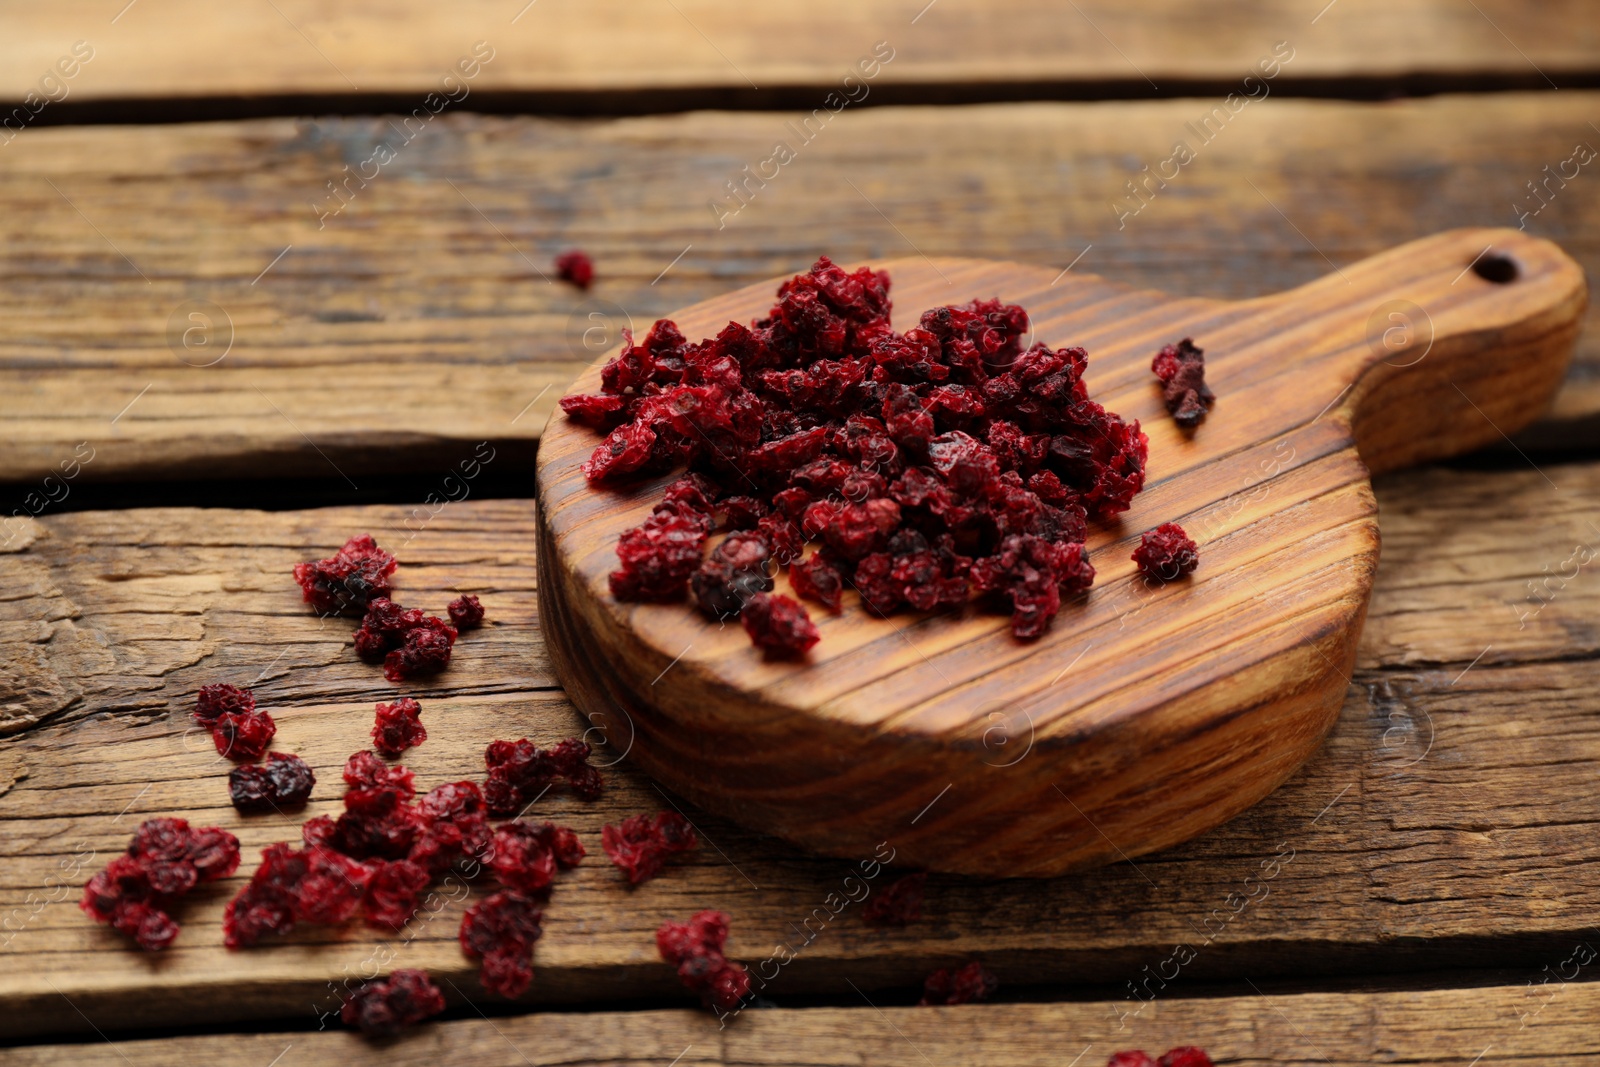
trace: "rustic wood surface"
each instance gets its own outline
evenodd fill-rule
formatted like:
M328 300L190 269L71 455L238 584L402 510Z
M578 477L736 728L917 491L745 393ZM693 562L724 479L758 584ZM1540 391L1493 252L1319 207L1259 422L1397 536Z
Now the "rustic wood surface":
M1151 0L1085 0L1074 9L1035 0L1003 0L978 6L885 0L825 0L799 5L690 0L644 5L619 0L468 0L443 8L415 0L383 5L330 5L301 0L223 8L196 0L143 5L72 0L45 5L11 4L6 39L0 46L0 97L18 103L77 41L88 41L94 56L66 85L69 100L166 100L131 113L148 118L171 108L171 99L350 97L460 91L441 82L480 39L493 47L493 58L467 85L477 93L519 94L543 105L628 93L629 103L662 106L738 93L762 103L782 89L854 89L842 81L879 40L891 45L893 60L868 85L917 87L921 94L1011 86L1045 94L1062 86L1111 84L1145 96L1184 82L1239 82L1280 39L1292 43L1297 57L1280 77L1299 80L1383 78L1399 82L1504 78L1540 88L1595 71L1599 38L1589 6L1577 0L1525 6L1512 0L1396 5L1373 0L1343 0L1334 10L1288 0L1210 5L1202 13Z
M938 304L991 296L1029 308L1033 338L1055 348L1079 343L1093 352L1085 378L1090 396L1145 428L1150 440L1145 488L1118 521L1091 526L1088 544L1096 585L1067 603L1038 641L1015 640L1007 616L976 608L875 617L849 589L840 615L811 606L821 641L799 660L769 660L738 626L708 619L689 603L620 603L608 585L620 534L644 522L673 474L594 487L580 470L605 435L558 414L546 429L539 455L541 614L560 679L586 714L624 706L638 727L633 757L649 775L712 810L833 857L859 857L887 839L911 865L976 876L1050 876L1136 857L1196 836L1252 805L1288 778L1318 747L1342 707L1378 555L1379 533L1367 473L1465 452L1520 429L1542 413L1563 376L1588 297L1581 268L1552 244L1506 229L1453 231L1398 247L1288 293L1244 302L1178 300L1044 269L969 259L888 262L902 321ZM1149 366L1155 350L1190 336L1207 352L1207 378L1218 407L1191 433L1168 418ZM1198 540L1201 566L1191 578L1161 587L1144 584L1129 555L1142 533L1169 520ZM725 322L761 319L775 298L776 279L673 314L688 338L713 337ZM1493 282L1473 268L1489 246L1517 277ZM598 393L604 356L573 384L572 393ZM1387 346L1393 308L1404 325ZM795 596L784 571L776 589Z
M1084 1067L1100 1067L1114 1051L1140 1047L1155 1056L1178 1045L1201 1044L1218 1063L1363 1065L1395 1062L1454 1067L1507 1067L1530 1064L1585 1064L1600 1061L1600 1033L1592 1023L1600 1010L1600 987L1588 982L1565 983L1555 972L1574 973L1596 951L1583 941L1553 960L1548 982L1428 991L1283 994L1270 991L1192 1000L1157 1000L1135 1017L1117 1002L983 1005L941 1009L913 1007L788 1009L749 1011L723 1031L709 1015L684 1011L554 1014L445 1022L378 1046L346 1033L285 1033L107 1041L0 1051L0 1063L12 1067L155 1067L178 1063L204 1063L227 1067L298 1067L335 1062L356 1067L432 1067L441 1062L495 1066L663 1063L788 1067L924 1067L980 1062L991 1067L1023 1067L1080 1060Z
M1600 735L1588 710L1597 683L1600 597L1591 551L1600 466L1543 466L1514 472L1421 471L1379 479L1376 489L1387 542L1353 684L1329 742L1295 778L1253 810L1186 846L1092 873L1040 883L933 878L926 922L901 931L871 931L848 909L824 925L814 914L855 865L814 858L686 806L710 843L655 882L630 893L597 852L557 887L529 1001L599 1002L681 995L650 943L655 924L712 905L733 915L732 951L758 969L778 944L823 929L768 985L771 998L818 992L853 998L852 982L879 1003L907 997L929 969L979 955L1011 986L1056 982L1119 990L1162 969L1180 943L1197 951L1168 992L1178 998L1214 980L1481 966L1522 968L1533 982L1591 930L1600 900L1592 777L1600 763ZM196 687L216 679L255 680L263 705L277 713L282 747L306 755L323 779L308 815L336 807L337 765L366 739L373 704L396 690L349 654L347 622L321 624L303 610L288 567L364 529L399 548L404 599L435 610L457 590L481 593L494 625L462 642L453 668L420 692L431 737L409 760L426 786L479 772L481 746L494 735L553 740L587 725L554 686L537 616L532 502L466 501L433 515L392 507L275 513L166 510L64 514L30 522L0 562L8 593L0 608L11 738L4 750L0 891L9 966L0 980L7 1034L90 1033L80 1010L101 1029L284 1017L312 1025L331 1006L329 983L393 966L427 966L477 1000L473 971L453 940L461 902L450 901L410 939L313 928L245 954L223 951L217 921L239 878L200 893L183 907L184 933L168 955L150 961L76 910L77 886L124 843L137 819L171 813L237 828L249 854L296 833L298 819L237 816L223 799L225 769L185 720ZM552 800L537 813L573 823L591 844L602 823L669 803L623 758L601 803ZM602 723L625 746L626 724Z
M336 215L328 186L398 133L382 118L25 130L0 156L0 382L0 480L19 481L6 513L60 496L35 484L92 450L79 479L308 474L360 483L364 472L452 468L487 437L498 447L502 469L523 468L556 397L629 320L641 331L658 315L806 265L822 251L850 261L913 254L975 256L1073 268L1179 295L1244 298L1299 285L1395 243L1456 225L1515 225L1520 204L1530 233L1555 239L1591 272L1600 270L1600 201L1586 192L1589 167L1564 186L1549 177L1581 142L1599 145L1600 93L1562 91L1353 104L1271 99L1246 108L1206 145L1187 130L1213 102L1000 105L955 109L882 108L843 112L741 209L724 184L769 157L797 114L699 114L603 121L439 115ZM1600 334L1592 316L1553 417L1529 433L1548 446L1590 446L1600 439ZM1198 156L1118 229L1128 181L1166 160L1181 137ZM595 254L599 278L589 295L542 279L555 252L576 244ZM1546 204L1525 185L1549 181Z

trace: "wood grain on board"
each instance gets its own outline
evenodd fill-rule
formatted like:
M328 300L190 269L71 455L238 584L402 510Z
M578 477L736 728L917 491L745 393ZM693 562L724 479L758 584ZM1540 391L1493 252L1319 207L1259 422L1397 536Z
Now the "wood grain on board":
M1599 37L1587 6L1577 0L1530 6L1507 0L1396 5L1373 0L1342 0L1335 6L1284 0L1179 9L1155 0L1088 0L1066 8L1039 0L1008 0L980 5L922 0L820 0L802 7L707 0L639 4L621 0L468 0L445 8L414 0L380 6L328 5L302 0L220 7L193 0L138 5L121 0L72 0L18 8L0 50L0 97L20 103L30 90L43 99L85 100L199 98L349 97L459 92L463 81L442 82L481 40L492 57L465 85L472 91L568 101L625 94L646 102L693 89L703 101L731 92L754 96L795 88L858 91L855 64L883 41L892 60L864 84L954 93L1002 85L1041 91L1072 85L1113 83L1128 92L1156 94L1164 83L1239 82L1282 40L1292 45L1293 60L1278 77L1301 79L1505 78L1543 88L1569 74L1593 74ZM74 76L40 84L79 40L94 50Z
M1195 136L1214 100L1108 105L1035 104L845 111L803 142L797 113L704 113L604 121L440 115L418 131L381 118L24 130L0 160L0 415L0 481L35 482L68 469L81 445L94 454L77 476L100 479L313 475L358 483L365 472L452 468L488 439L509 464L526 465L556 396L629 322L640 332L667 311L808 265L821 252L846 261L924 254L995 258L1079 270L1181 296L1241 298L1293 287L1401 241L1459 225L1519 225L1558 242L1593 274L1600 266L1600 200L1583 192L1593 169L1573 162L1577 144L1599 144L1600 93L1565 91L1361 104L1266 99ZM1530 432L1554 447L1600 442L1600 336L1594 313L1552 418ZM576 245L594 254L598 279L588 295L546 280L553 254ZM1162 187L1151 180L1181 138L1196 156ZM782 139L797 155L764 185L751 178ZM352 177L381 143L396 151L370 182ZM38 509L20 486L5 511Z
M871 1007L760 1010L746 1013L723 1031L710 1014L681 1011L555 1013L437 1023L380 1046L349 1033L276 1033L104 1041L0 1051L0 1064L12 1067L152 1067L197 1062L227 1067L299 1067L334 1062L356 1067L433 1067L441 1061L491 1067L635 1063L780 1067L907 1067L978 1062L995 1067L1028 1067L1078 1058L1083 1067L1100 1067L1114 1051L1142 1048L1154 1056L1180 1045L1202 1045L1217 1063L1345 1067L1392 1061L1441 1067L1511 1067L1533 1063L1591 1064L1600 1060L1594 1017L1600 1010L1600 988L1591 982L1566 983L1556 973L1575 976L1595 951L1572 946L1553 957L1546 982L1410 992L1263 993L1154 1001L1136 1016L1123 1004L1102 1001L980 1005L951 1008Z
M1378 482L1386 545L1355 680L1329 742L1295 778L1255 808L1189 845L1083 875L1040 882L931 878L926 920L902 931L868 929L853 910L827 911L857 864L815 858L686 806L708 842L658 880L630 892L596 849L556 887L529 1001L594 1003L682 995L651 943L656 924L714 906L733 916L732 952L770 978L764 995L778 999L814 991L854 997L847 979L880 1003L910 996L928 969L980 956L1010 985L1058 983L1120 989L1162 969L1181 943L1196 954L1167 992L1180 998L1188 981L1468 966L1525 967L1534 980L1592 928L1600 897L1592 778L1600 762L1600 733L1591 714L1600 584L1574 545L1594 545L1589 503L1600 488L1600 468L1570 464L1516 473L1411 472ZM298 818L237 816L225 802L225 768L186 721L194 690L206 681L255 681L262 704L278 717L280 748L305 755L322 779L307 815L337 808L339 763L367 740L373 702L396 691L348 651L348 623L319 623L301 604L288 567L366 529L399 551L402 600L435 610L458 591L481 594L493 625L462 640L450 671L419 689L430 737L408 760L424 786L481 774L481 747L492 737L562 738L589 726L554 687L537 619L532 502L463 501L430 516L394 506L297 513L161 510L73 513L30 521L0 560L7 596L0 605L9 729L0 777L0 911L10 966L0 977L7 1034L89 1033L79 1009L103 1029L284 1017L311 1024L337 999L329 984L396 966L425 966L475 1000L481 995L454 939L462 901L445 899L405 936L312 927L244 954L220 947L220 911L240 878L198 892L179 911L186 928L171 952L148 959L76 910L77 887L124 844L138 819L171 813L235 829L252 864L261 846L296 834ZM535 813L574 825L592 847L603 823L673 804L622 758L600 803L551 797ZM1536 616L1522 620L1528 581L1549 575ZM609 762L625 748L627 724L598 723L618 744L598 757ZM793 963L773 969L777 944L801 945Z

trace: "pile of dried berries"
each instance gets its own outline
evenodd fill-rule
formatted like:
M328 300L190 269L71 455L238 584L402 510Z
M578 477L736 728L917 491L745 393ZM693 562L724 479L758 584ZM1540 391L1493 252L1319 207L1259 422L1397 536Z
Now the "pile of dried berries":
M481 959L480 982L486 990L508 999L515 998L525 991L532 979L531 957L534 944L542 934L543 911L540 900L508 889L491 895L466 910L458 935L462 949L468 956Z
M592 281L594 272L592 261L587 254L579 250L570 250L557 256L554 263L558 277L583 290L588 289Z
M999 983L997 978L977 961L973 961L954 971L942 968L929 975L925 981L923 998L918 1003L924 1006L935 1005L955 1005L986 1000L998 989Z
M1195 346L1190 338L1185 338L1177 344L1164 346L1153 359L1152 369L1162 384L1164 402L1174 421L1181 427L1188 429L1198 425L1214 401L1214 395L1204 381L1205 370L1203 350Z
M660 812L653 817L639 813L624 819L619 826L605 825L602 830L602 847L612 863L626 874L631 885L637 885L656 877L670 856L697 848L698 840L688 820L678 812Z
M255 710L255 698L249 689L218 682L200 688L193 719L210 732L219 755L241 762L250 762L260 759L266 752L276 732L275 722L268 713Z
M386 597L376 597L370 601L360 626L353 635L356 654L366 662L383 663L386 679L398 682L413 677L437 674L449 665L457 630L438 617L427 615L419 609L405 609Z
M891 329L888 275L864 269L849 274L822 257L811 270L782 284L770 315L748 327L731 322L717 337L693 344L668 320L657 322L641 346L625 335L624 349L602 371L602 392L562 399L567 416L607 435L582 467L587 480L601 484L688 466L644 524L622 536L610 589L621 600L673 601L691 591L700 608L717 618L740 612L755 644L780 655L802 652L817 640L814 628L797 602L771 595L770 565L788 566L793 589L837 612L848 585L878 614L961 606L973 591L1010 608L1017 637L1037 637L1047 628L1062 599L1088 588L1094 573L1082 550L1088 522L1124 512L1143 484L1148 441L1140 429L1087 398L1084 349L1022 345L1030 323L1024 309L992 300L930 310L905 334ZM733 535L703 561L706 537L719 526Z
M175 818L153 818L140 824L125 853L113 859L104 870L94 875L86 886L79 907L91 917L131 937L147 952L165 948L178 936L179 926L170 913L173 904L197 885L226 877L236 870L240 860L238 839L216 826L192 830L186 820Z
M591 750L587 743L577 739L565 740L548 749L539 748L525 738L515 742L498 740L488 746L485 757L488 775L484 790L490 813L498 817L514 816L558 782L565 782L575 795L584 800L597 800L603 791L603 779L599 771L587 763Z
M1135 549L1131 557L1144 575L1157 581L1171 581L1193 572L1198 565L1198 546L1178 524L1164 523L1152 530L1142 534L1140 546Z
M684 986L700 994L705 1005L725 1011L734 1010L749 992L750 978L744 967L727 959L723 950L729 930L727 917L719 911L708 910L697 913L687 924L664 922L657 930L657 946L663 961L676 967Z
M426 741L427 732L420 722L421 707L413 698L402 698L394 703L375 705L375 724L371 733L376 751L389 758L396 758L405 751Z
M916 872L904 876L885 886L876 894L870 897L862 909L862 920L872 925L904 926L921 918L923 900L927 877L926 872Z
M397 565L394 556L380 549L371 535L359 535L349 539L335 555L324 560L299 563L294 567L294 577L303 590L305 600L320 615L361 613L373 597L387 597L391 590L390 576Z
M1186 1046L1170 1049L1158 1059L1153 1059L1142 1050L1133 1050L1117 1052L1108 1060L1107 1067L1213 1067L1212 1061L1206 1052L1198 1047Z
M296 754L268 753L266 764L233 767L229 775L229 790L232 803L241 813L293 810L305 806L315 782L315 777L309 765Z
M366 1035L379 1038L394 1037L404 1028L437 1014L445 1009L444 996L424 969L396 969L385 979L366 982L347 999L342 1006L341 1019L347 1025L357 1027Z

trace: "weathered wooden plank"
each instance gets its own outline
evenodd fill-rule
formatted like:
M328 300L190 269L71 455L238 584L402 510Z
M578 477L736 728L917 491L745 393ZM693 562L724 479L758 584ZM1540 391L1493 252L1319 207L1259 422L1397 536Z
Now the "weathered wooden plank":
M1165 82L1240 81L1279 40L1291 42L1296 57L1281 76L1299 79L1385 78L1400 81L1501 75L1539 86L1596 70L1600 41L1587 6L1574 0L1529 7L1509 0L1401 5L1349 0L1328 11L1290 0L1212 5L1202 14L1147 0L1128 3L1088 0L1073 10L1035 0L1007 0L978 7L871 0L825 0L805 5L744 5L728 0L688 0L644 7L621 0L546 0L526 3L468 0L445 10L414 0L377 10L296 0L225 10L193 0L126 10L88 0L15 10L0 55L0 96L9 101L63 99L342 96L462 91L441 79L481 40L492 59L464 85L470 91L561 98L689 90L770 96L785 89L854 90L841 80L881 40L894 59L871 79L886 87L1048 87L1108 83L1153 95ZM93 57L67 79L54 66L80 40Z
M812 992L909 991L928 969L979 954L1010 984L1085 983L1130 996L1185 944L1194 956L1167 985L1174 996L1200 980L1380 968L1386 971L1488 963L1532 969L1592 927L1600 890L1595 800L1586 785L1600 764L1600 727L1589 712L1600 671L1592 646L1597 589L1586 566L1506 648L1467 667L1485 644L1508 640L1523 579L1583 540L1600 468L1567 465L1538 474L1421 472L1378 483L1386 546L1359 669L1338 727L1316 760L1263 804L1188 846L1082 876L1032 883L933 878L926 921L903 931L877 931L825 905L854 865L818 859L690 810L711 844L653 883L629 893L595 850L556 890L530 1001L590 1001L680 995L650 940L659 921L714 906L733 915L732 951L764 974L769 998ZM312 928L244 954L223 950L217 923L237 880L195 895L178 945L158 962L138 956L75 909L77 886L123 844L138 818L175 813L236 828L251 860L265 843L294 836L298 819L237 816L223 799L225 769L185 721L195 687L212 679L257 679L261 702L279 716L281 747L306 755L322 778L310 814L337 807L337 765L366 739L372 702L395 691L347 650L349 625L305 615L286 572L293 561L364 529L397 546L407 541L407 510L385 506L296 513L160 510L66 514L32 522L1 559L5 698L13 727L47 716L4 744L0 815L0 911L10 966L0 977L1 1027L14 1034L83 1030L79 1008L104 1028L183 1023L203 1003L209 1021L277 1016L312 1022L331 1005L329 983L390 966L427 966L476 998L475 978L454 941L460 900L398 938ZM479 592L496 624L464 640L452 670L420 689L431 738L407 760L425 786L479 773L481 745L496 735L552 740L585 727L549 677L535 612L530 503L474 500L444 507L401 552L404 599L435 610L456 590ZM601 803L551 799L536 813L572 823L593 846L601 824L666 802L623 758ZM1460 589L1450 631L1436 630L1419 607L1439 607L1447 580ZM762 961L821 929L786 967ZM1484 514L1465 519L1458 500L1484 500ZM619 749L625 746L626 723L606 724Z
M440 115L406 145L389 119L28 130L0 158L0 402L0 479L33 481L81 463L80 478L315 474L358 481L365 471L451 468L489 438L507 465L523 464L560 388L630 320L640 331L658 316L722 291L805 267L819 252L849 260L921 253L978 256L1066 266L1178 294L1241 297L1287 288L1408 238L1463 224L1508 224L1539 203L1525 183L1549 180L1550 200L1526 225L1600 271L1600 201L1584 192L1591 166L1566 183L1545 177L1599 137L1590 127L1600 93L1562 92L1360 105L1272 99L1250 105L1204 142L1191 131L1214 102L847 110L804 144L791 114L700 114L597 122ZM1600 331L1590 330L1543 439L1566 447L1600 441ZM589 296L541 278L554 252L575 244L595 253L599 279ZM1173 179L1129 201L1127 183L1168 159L1181 138L1196 155ZM351 177L346 204L328 190L390 141L398 155L370 181ZM782 139L797 155L770 180L748 178ZM4 508L36 511L62 488L53 484Z
M1488 1067L1542 1063L1582 1064L1600 1061L1600 1033L1593 1024L1600 1007L1600 986L1556 977L1582 971L1596 950L1578 945L1552 957L1546 982L1461 989L1292 994L1241 988L1237 995L1155 1001L1136 1017L1116 1002L975 1005L952 1008L862 1006L748 1011L722 1031L713 1016L685 1011L542 1014L443 1022L414 1030L397 1041L375 1044L349 1033L295 1033L203 1036L27 1047L0 1052L0 1062L15 1067L152 1067L196 1062L228 1067L289 1067L336 1062L354 1067L429 1067L442 1061L488 1067L665 1063L787 1067L852 1067L861 1063L898 1067L980 1063L1000 1067L1073 1062L1098 1067L1116 1051L1140 1047L1155 1056L1174 1046L1198 1044L1218 1063L1363 1065L1379 1062Z

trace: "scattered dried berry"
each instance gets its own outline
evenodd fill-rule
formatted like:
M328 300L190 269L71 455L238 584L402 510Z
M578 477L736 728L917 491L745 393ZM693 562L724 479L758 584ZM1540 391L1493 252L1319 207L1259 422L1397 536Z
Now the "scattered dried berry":
M442 624L438 627L421 626L407 632L403 647L388 653L384 660L384 675L389 681L398 682L417 677L429 676L442 672L449 664L456 631ZM439 621L430 617L429 622Z
M304 806L316 781L308 764L296 754L268 753L266 764L233 767L229 774L230 797L235 807L243 813L291 810Z
M1167 345L1153 358L1152 369L1162 384L1164 402L1174 421L1181 427L1192 428L1202 420L1215 398L1204 379L1205 370L1203 350L1195 346L1190 338L1185 338L1176 345Z
M363 899L363 908L368 924L398 931L408 923L417 910L421 895L432 881L432 874L428 868L408 860L388 860L371 863L372 876Z
M568 869L577 866L586 853L573 830L547 822L537 826L527 822L517 821L504 824L495 829L491 842L489 865L503 886L530 895L549 888L557 868Z
M463 781L440 785L418 800L417 811L420 826L407 858L433 872L439 872L460 861L483 858L489 844L490 832L487 810L481 790L476 782Z
M1170 581L1192 573L1198 566L1198 546L1178 524L1165 523L1141 535L1141 542L1131 555L1143 574L1158 581Z
M391 591L390 577L395 567L395 558L378 547L371 535L359 535L348 540L335 555L323 560L299 563L294 567L294 578L303 590L305 600L319 614L356 614L365 609L372 598L388 596Z
M658 875L669 857L674 854L694 849L698 844L697 837L687 819L678 812L661 812L652 817L645 814L637 814L624 819L620 826L604 825L602 832L602 847L613 864L626 873L631 884L640 884Z
M234 761L247 762L259 760L266 752L275 734L275 723L267 712L252 711L239 713L225 712L218 715L212 727L212 737L219 754Z
M1110 1057L1107 1067L1213 1067L1212 1062L1207 1053L1196 1047L1187 1046L1170 1049L1157 1060L1152 1058L1142 1050L1130 1050L1117 1052Z
M231 834L217 827L191 829L186 820L175 818L153 818L140 824L125 853L116 857L87 883L79 906L87 915L131 937L147 952L165 948L178 936L179 925L169 914L173 904L197 885L226 877L236 870L240 860L238 840Z
M582 290L587 290L592 282L594 270L590 256L579 250L570 250L557 256L554 264L558 277Z
M391 704L376 704L375 723L371 734L375 749L384 756L393 758L426 740L427 732L419 720L421 709L417 701L411 698L403 698Z
M490 814L499 817L514 816L555 783L563 780L581 800L598 800L603 788L603 779L599 771L586 762L590 753L590 745L578 739L564 740L548 749L539 748L525 738L515 742L499 740L491 743L486 750L485 759L488 775L484 791Z
M719 911L707 910L697 913L687 924L663 923L657 930L657 947L663 960L677 968L680 978L686 987L699 994L706 1005L724 1011L734 1010L749 992L750 980L744 966L726 959L723 949L728 933L728 918Z
M464 952L470 957L481 958L480 981L484 989L507 999L515 999L526 990L532 979L531 957L534 944L542 934L542 908L538 899L509 889L491 895L465 911L459 933L459 940Z
M195 722L209 729L223 713L246 714L255 711L255 700L251 690L224 683L203 685L197 694L196 707L193 717Z
M364 898L372 871L356 860L327 848L316 847L294 850L282 842L266 847L260 867L224 910L224 944L235 948L252 946L267 933L287 934L300 921L334 925L352 917Z
M754 644L773 657L799 656L816 644L820 636L804 607L790 597L759 592L749 599L740 615L741 623Z
M929 975L925 982L921 1005L954 1005L985 1000L998 989L998 979L977 961L973 961L954 971L942 968Z
M385 979L366 982L344 1001L341 1013L342 1023L359 1029L369 1037L384 1038L396 1036L400 1031L445 1010L445 1002L442 993L424 969L397 969Z
M904 334L890 328L888 275L865 269L848 273L823 258L808 272L783 283L769 315L747 327L732 322L714 338L691 344L671 321L657 321L641 345L626 335L622 352L602 369L600 393L562 399L567 416L606 435L582 466L586 478L597 484L687 467L643 524L621 535L610 591L621 601L679 601L688 593L707 615L758 615L747 627L758 646L793 654L817 639L804 614L763 598L773 587L769 564L788 568L793 590L838 612L845 588L857 588L866 607L878 613L959 607L974 587L1010 607L1018 637L1042 634L1063 598L1085 589L1094 577L1083 550L1088 522L1120 514L1143 485L1148 440L1139 429L1089 399L1083 380L1087 354L1078 348L1022 347L1030 324L1024 309L992 300L930 310ZM704 559L706 538L720 523L733 534ZM807 541L821 541L821 550L806 556Z
M428 616L419 609L404 608L385 597L376 597L368 605L360 627L354 632L353 639L357 655L365 661L384 663L386 679L396 681L439 673L449 665L453 645L458 635L455 627L435 616Z
M926 872L915 872L904 876L888 884L868 899L862 910L863 921L875 925L904 926L921 918L923 900L927 876Z
M463 595L450 602L447 607L447 612L456 629L462 631L479 628L484 620L485 612L477 596L473 595Z
M1107 1067L1156 1067L1156 1061L1142 1050L1127 1050L1114 1053L1108 1060Z

